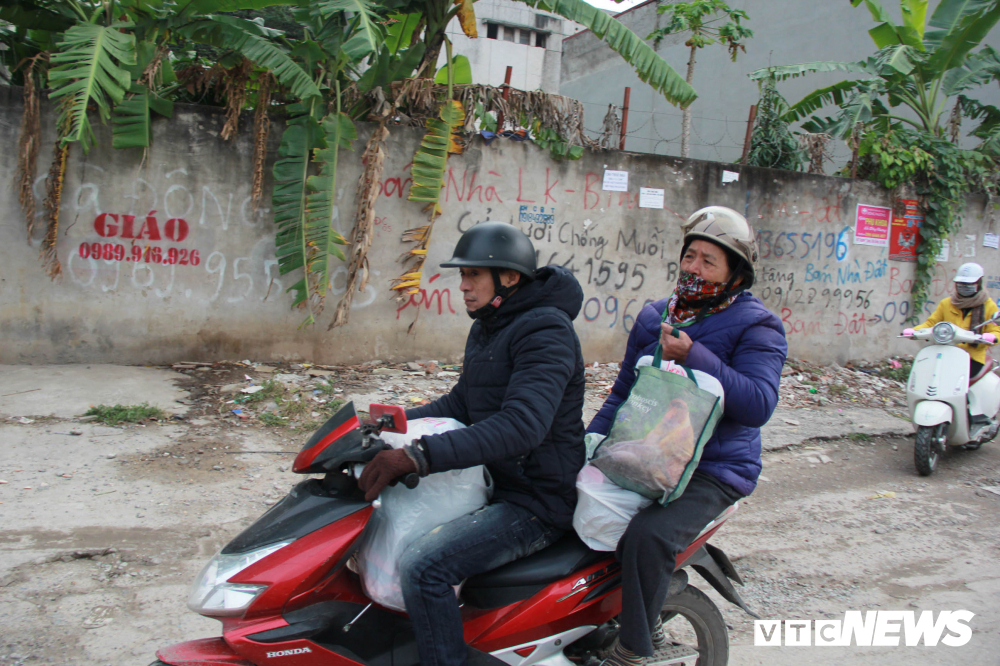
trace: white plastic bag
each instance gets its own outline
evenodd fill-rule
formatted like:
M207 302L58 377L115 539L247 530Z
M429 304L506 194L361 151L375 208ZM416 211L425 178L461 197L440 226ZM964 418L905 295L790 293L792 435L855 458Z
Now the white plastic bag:
M409 545L438 526L475 511L487 503L490 490L483 465L470 468L433 474L421 479L417 488L410 490L401 484L386 487L380 495L381 507L374 511L360 547L357 560L363 588L371 600L385 607L401 611L405 610L398 569L399 558ZM393 448L400 448L423 436L442 433L466 426L454 419L440 418L426 418L409 421L407 434L382 433L381 438Z
M601 471L589 463L583 467L577 477L576 485L578 493L578 500L573 519L573 527L582 541L591 549L601 551L613 551L632 518L641 510L652 504L653 500L632 491L621 488L608 479Z

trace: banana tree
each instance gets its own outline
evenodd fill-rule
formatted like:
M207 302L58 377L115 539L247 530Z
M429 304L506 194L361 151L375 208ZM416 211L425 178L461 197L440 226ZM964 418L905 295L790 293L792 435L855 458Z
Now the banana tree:
M902 23L896 24L878 0L850 0L853 7L864 3L878 25L868 32L878 50L876 54L862 61L846 62L818 62L760 69L750 75L754 80L772 76L779 81L816 72L841 72L860 75L814 91L789 108L783 118L789 122L801 121L831 103L841 109L836 116L825 118L814 117L802 127L811 132L823 132L846 138L858 124L874 123L882 131L903 125L944 137L947 123L946 116L960 99L970 99L965 93L1000 77L1000 65L995 51L987 45L972 53L1000 19L1000 1L943 0L927 19L927 0L901 0ZM909 113L899 113L904 107Z
M892 189L904 183L914 188L923 206L924 220L913 289L913 321L918 318L926 301L941 242L955 231L967 191L996 191L995 159L1000 142L1000 110L979 102L969 94L989 82L1000 80L1000 57L994 49L979 45L1000 19L1000 2L984 0L942 0L928 19L926 0L900 0L902 23L896 23L878 0L851 0L853 7L864 3L878 25L868 31L878 51L871 57L857 62L819 62L757 70L751 77L782 80L816 72L841 72L860 75L814 91L788 109L783 118L789 122L800 121L830 104L840 107L836 116L821 118L814 115L802 125L803 129L851 139L856 149L850 173L864 176ZM977 150L963 150L957 144L962 116L981 122L971 134L983 141Z

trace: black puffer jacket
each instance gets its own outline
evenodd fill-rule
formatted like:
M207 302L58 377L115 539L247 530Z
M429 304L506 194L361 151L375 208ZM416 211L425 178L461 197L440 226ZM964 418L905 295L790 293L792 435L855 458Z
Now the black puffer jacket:
M451 417L471 427L424 438L431 473L486 464L495 482L494 500L504 500L527 508L545 522L561 529L570 529L576 502L575 477L585 461L582 415L585 384L581 346L572 324L583 304L583 290L573 275L566 269L552 266L539 269L536 280L517 290L490 319L474 321L468 337L462 374L450 393L427 405L407 411L407 418Z

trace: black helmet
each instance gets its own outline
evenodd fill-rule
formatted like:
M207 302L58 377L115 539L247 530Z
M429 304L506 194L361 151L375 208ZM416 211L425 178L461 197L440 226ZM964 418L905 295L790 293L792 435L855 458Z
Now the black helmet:
M529 279L533 279L536 268L536 254L532 243L528 236L514 226L501 222L485 222L475 226L463 233L455 247L452 258L440 264L442 268L459 267L477 267L502 268L516 270Z

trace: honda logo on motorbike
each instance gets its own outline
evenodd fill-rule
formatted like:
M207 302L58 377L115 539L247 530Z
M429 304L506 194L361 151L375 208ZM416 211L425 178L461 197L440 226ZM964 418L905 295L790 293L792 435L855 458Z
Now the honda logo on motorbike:
M269 652L266 655L267 658L272 658L289 656L308 653L311 653L311 649L307 647L291 649L281 651Z
M972 629L968 624L976 614L966 610L938 612L923 611L918 615L913 611L868 611L864 613L856 610L846 612L843 620L759 620L754 623L754 646L852 646L852 640L857 647L898 647L901 643L906 646L937 646L939 642L952 648L966 645L972 637Z

